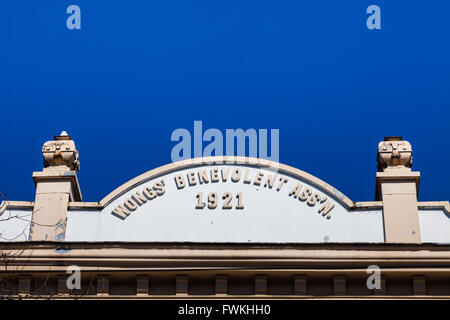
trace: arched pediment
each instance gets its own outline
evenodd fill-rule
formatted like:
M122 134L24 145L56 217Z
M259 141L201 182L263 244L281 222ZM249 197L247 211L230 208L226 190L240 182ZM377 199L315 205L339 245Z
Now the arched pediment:
M138 186L150 180L179 171L191 168L193 169L206 167L216 165L238 166L258 168L264 169L275 172L305 181L334 197L344 206L348 208L353 207L354 203L350 199L337 189L320 179L304 171L284 164L263 159L245 157L223 156L209 157L188 159L168 164L146 172L120 186L103 198L100 202L100 206L106 206L117 197Z
M66 241L125 241L168 242L290 243L313 242L383 242L382 214L379 208L359 208L349 198L327 183L305 172L283 164L261 159L242 157L210 157L185 160L169 164L147 172L123 184L100 201L97 210L75 209L69 211Z

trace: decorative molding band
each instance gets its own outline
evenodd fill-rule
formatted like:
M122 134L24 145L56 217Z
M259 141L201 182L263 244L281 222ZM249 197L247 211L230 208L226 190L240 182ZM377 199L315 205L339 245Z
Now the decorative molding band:
M448 215L449 213L450 215L450 201L428 201L426 202L418 202L418 208L421 209L444 209Z
M19 209L26 210L30 210L32 211L34 207L34 202L32 201L11 201L7 200L0 203L0 215L2 215L6 210Z

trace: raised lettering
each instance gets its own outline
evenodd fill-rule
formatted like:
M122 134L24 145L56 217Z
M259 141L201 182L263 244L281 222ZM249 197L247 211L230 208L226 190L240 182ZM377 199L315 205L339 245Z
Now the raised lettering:
M200 184L205 183L209 183L209 179L207 169L202 170L204 171L200 170L198 172L199 182Z
M175 180L177 188L178 189L183 189L185 186L185 180L183 176L181 175L177 175L175 176Z
M264 175L264 173L260 171L258 171L256 175L255 180L253 184L259 186L261 183L262 179Z
M231 174L231 179L233 182L237 182L239 181L241 176L241 172L240 168L236 168L235 170L234 168L232 175Z
M298 183L300 184L298 184L294 187L293 187L289 193L289 196L292 196L293 194L293 198L297 198L302 186L302 184Z
M112 214L113 214L117 216L122 219L125 219L129 214L130 216L130 211L129 211L121 205L118 205L114 210L113 208Z

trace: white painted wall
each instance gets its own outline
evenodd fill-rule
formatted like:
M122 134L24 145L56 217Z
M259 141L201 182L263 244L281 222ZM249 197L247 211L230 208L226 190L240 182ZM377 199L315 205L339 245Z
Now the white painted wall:
M0 216L0 242L12 242L27 241L28 237L32 214L32 210L20 210L16 209L12 210L8 209Z
M432 210L419 210L419 220L421 232L421 236L422 242L437 243L450 243L450 218L444 211L444 209L434 209Z

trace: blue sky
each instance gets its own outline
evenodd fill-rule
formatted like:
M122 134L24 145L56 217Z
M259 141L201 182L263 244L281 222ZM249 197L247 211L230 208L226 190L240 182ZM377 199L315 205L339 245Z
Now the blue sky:
M374 199L377 143L385 136L400 135L413 144L414 170L421 171L420 201L450 200L450 171L448 163L450 156L450 1L444 1L205 1L47 1L2 1L0 25L2 44L0 52L0 189L11 200L34 200L34 188L31 173L42 169L41 145L64 129L71 134L80 152L81 169L79 177L85 201L98 201L121 184L144 172L170 162L171 149L176 144L170 141L171 132L179 127L193 130L193 120L202 120L204 128L280 129L280 161L315 175L343 192L353 201L369 201ZM67 30L66 25L66 7L76 3L81 9L81 30ZM371 3L381 7L381 30L368 30L366 9Z

